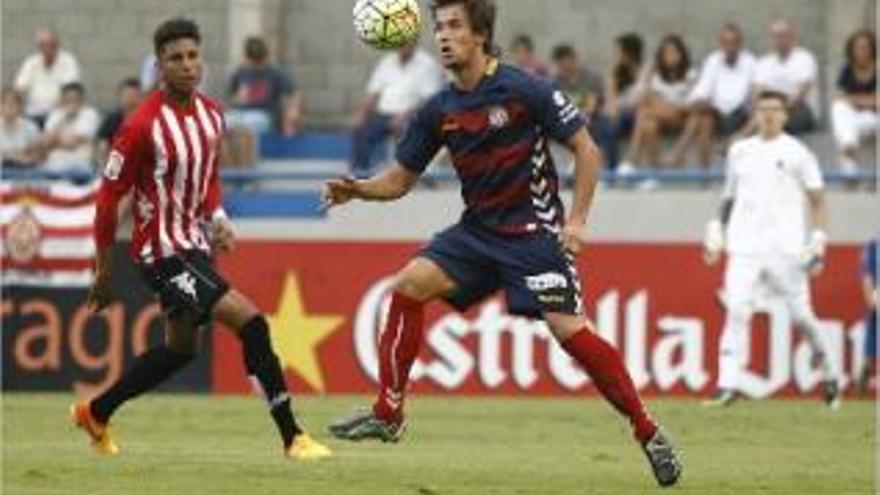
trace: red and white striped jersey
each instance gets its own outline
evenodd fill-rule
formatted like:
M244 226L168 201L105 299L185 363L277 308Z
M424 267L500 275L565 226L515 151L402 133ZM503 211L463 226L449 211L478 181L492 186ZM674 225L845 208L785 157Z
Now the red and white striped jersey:
M134 220L131 251L136 262L151 264L155 261L191 249L210 251L200 223L222 214L218 166L219 149L224 127L220 105L199 92L195 93L185 108L167 99L164 91L155 91L149 95L127 119L115 137L99 191L95 222L95 236L98 249L111 245L115 238L117 205L120 198L134 186Z

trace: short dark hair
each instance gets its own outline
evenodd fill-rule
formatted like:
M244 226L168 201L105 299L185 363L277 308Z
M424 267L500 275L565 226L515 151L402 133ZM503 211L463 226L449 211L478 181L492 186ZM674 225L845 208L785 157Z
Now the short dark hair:
M568 44L559 44L554 47L552 51L551 57L554 62L559 62L564 59L568 58L572 58L576 57L576 52L573 46Z
M529 51L534 51L534 43L532 39L529 35L520 33L515 36L512 41L511 46L512 48L516 48L520 47L525 49Z
M496 54L498 51L494 45L493 40L494 36L496 13L496 7L493 0L433 0L430 7L433 16L436 21L436 13L438 9L454 5L462 5L467 13L471 28L475 32L484 36L486 40L483 46L484 52L488 54Z
M848 37L845 47L845 57L850 64L853 64L854 60L854 53L855 45L860 38L864 38L868 40L872 50L872 58L876 59L877 55L876 44L877 42L875 33L868 29L862 29L855 32Z
M245 56L249 59L259 62L266 60L269 54L268 46L263 38L258 36L250 36L245 40L244 47Z
M175 18L163 22L156 30L153 37L154 47L157 56L166 44L177 40L186 38L195 40L200 45L201 37L198 25L194 21L184 18Z
M616 43L624 54L638 64L641 64L643 57L644 44L641 37L638 34L630 32L617 37L615 41Z
M782 103L783 107L787 107L788 103L788 97L781 92L773 90L763 90L758 93L757 98L758 101L769 100L775 99Z
M132 88L140 90L141 86L140 80L135 77L126 77L119 82L117 90L121 90L127 88Z
M85 96L85 88L83 84L79 82L70 82L65 84L61 88L61 93L65 93L71 91L75 92L79 94L79 96Z

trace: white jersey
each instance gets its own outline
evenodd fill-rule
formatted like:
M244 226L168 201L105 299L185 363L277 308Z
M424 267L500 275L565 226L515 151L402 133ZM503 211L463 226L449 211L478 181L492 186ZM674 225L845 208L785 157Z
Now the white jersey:
M727 229L727 250L729 254L756 256L797 256L803 249L806 236L805 215L806 191L822 189L823 185L822 175L815 155L798 140L787 134L782 134L778 137L768 140L756 135L733 144L728 152L726 182L724 192L725 199L733 199L733 208Z

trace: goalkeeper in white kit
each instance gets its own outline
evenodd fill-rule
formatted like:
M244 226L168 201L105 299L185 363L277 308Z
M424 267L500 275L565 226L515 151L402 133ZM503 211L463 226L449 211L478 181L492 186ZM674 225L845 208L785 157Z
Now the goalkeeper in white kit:
M806 146L783 130L788 117L785 96L774 92L763 92L758 96L755 114L759 133L732 145L728 153L726 179L720 217L709 222L704 241L706 263L718 262L725 247L728 255L723 293L727 311L719 346L719 369L716 396L707 404L728 405L737 398L740 372L746 364L747 350L746 345L756 289L765 288L784 298L794 324L805 333L816 357L821 361L825 403L834 409L840 405L840 391L821 326L812 308L808 277L817 275L822 270L827 239L827 210L823 193L823 180L816 157ZM807 233L805 218L809 218L811 230Z

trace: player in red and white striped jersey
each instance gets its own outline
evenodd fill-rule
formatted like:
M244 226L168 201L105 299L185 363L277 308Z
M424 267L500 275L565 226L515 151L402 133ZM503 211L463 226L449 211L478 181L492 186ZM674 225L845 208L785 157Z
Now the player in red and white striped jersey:
M234 236L231 225L222 208L218 171L218 157L223 128L220 106L197 90L202 72L199 31L195 22L178 18L161 24L153 37L163 88L150 94L128 118L114 141L99 191L95 222L97 252L95 277L88 301L94 311L102 311L113 299L110 283L110 250L116 234L116 214L119 200L134 188L134 218L132 254L147 283L159 297L166 319L166 343L141 355L117 382L95 399L74 404L71 411L74 422L88 432L97 450L114 455L118 450L106 427L112 414L124 402L154 388L188 363L196 355L199 326L212 319L221 322L240 336L247 373L266 399L283 441L285 455L295 458L314 458L330 456L330 450L313 440L296 424L278 357L272 351L268 323L263 315L248 298L231 287L213 267L209 257L212 250L224 252L232 248ZM212 233L210 243L203 233L202 223L209 223Z

